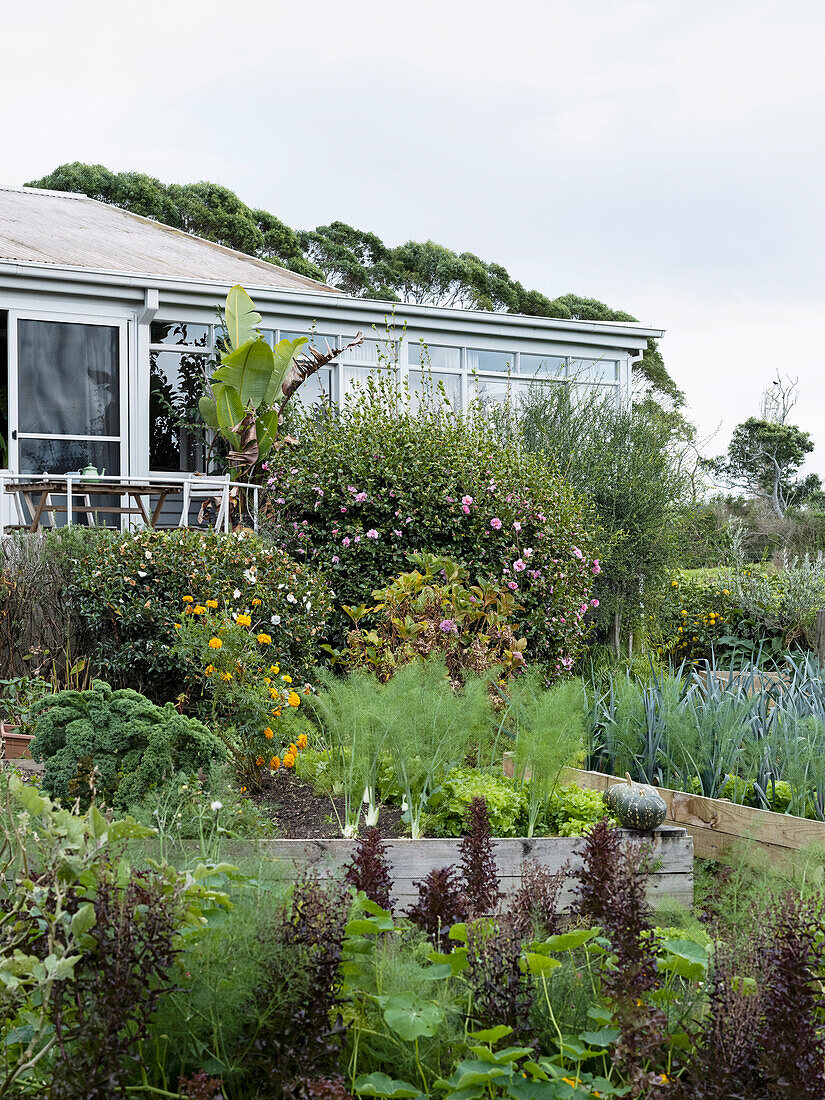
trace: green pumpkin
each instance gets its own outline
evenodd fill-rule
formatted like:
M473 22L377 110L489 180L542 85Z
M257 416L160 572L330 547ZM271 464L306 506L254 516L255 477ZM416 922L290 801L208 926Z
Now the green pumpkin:
M667 814L667 805L653 787L632 782L628 774L625 783L614 784L604 794L604 801L613 816L617 818L623 827L645 831L652 831L662 824Z

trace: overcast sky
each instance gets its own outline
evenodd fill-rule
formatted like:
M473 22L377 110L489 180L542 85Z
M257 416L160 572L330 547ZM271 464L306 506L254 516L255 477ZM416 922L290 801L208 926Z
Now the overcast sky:
M139 5L43 0L4 6L0 36L0 182L19 184L73 159L148 173L168 182L218 181L297 228L339 220L375 232L389 244L428 238L503 264L513 276L551 296L569 291L598 298L667 331L661 350L704 437L716 433L708 452L724 451L733 425L758 411L760 393L778 368L799 378L801 398L795 419L814 436L818 449L808 467L825 475L825 390L820 332L825 304L825 3L821 0L499 0L256 2L145 0Z

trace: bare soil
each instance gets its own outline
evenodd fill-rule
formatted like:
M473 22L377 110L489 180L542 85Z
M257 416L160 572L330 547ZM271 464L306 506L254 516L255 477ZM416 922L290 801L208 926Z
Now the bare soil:
M281 769L272 776L267 778L261 791L250 796L264 816L271 820L277 836L284 839L316 839L341 837L342 831L339 821L344 821L344 799L320 794L309 784L285 769ZM379 833L385 838L404 836L407 830L401 821L402 812L398 806L381 803L378 825Z

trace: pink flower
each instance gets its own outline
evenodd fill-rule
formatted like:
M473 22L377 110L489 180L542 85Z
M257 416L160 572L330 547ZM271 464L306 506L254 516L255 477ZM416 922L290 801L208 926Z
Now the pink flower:
M371 528L366 534L366 538L374 540L377 540L379 536L377 530Z
M341 506L340 511L341 513L345 513L347 512L347 508L345 506Z
M351 485L347 485L347 489L349 493L353 494L356 492L355 486Z
M513 526L514 530L517 532L521 531L521 523L518 521L514 521Z
M473 497L466 495L462 497L461 502L463 506L467 507L473 504Z
M359 503L366 501L368 495L364 492L360 492L356 494L355 499L356 502Z
M515 581L511 580L510 582L509 580L507 587L511 590L515 591L519 588L518 587L517 583Z
M525 564L521 559L517 559L514 563L513 567L516 572L521 572L526 568Z
M350 541L352 541L346 535L342 541L342 544L345 548L350 546Z
M602 571L598 560L595 560L593 564L592 571L593 574L598 574Z
M360 536L356 535L354 538L354 541L356 544L360 542Z
M339 563L340 559L338 555L333 555L331 559L332 563L336 564Z
M401 530L395 529L394 528L393 533L395 537L401 537L402 533Z
M595 598L590 601L591 608L592 607L598 607L600 601Z
M496 530L500 530L502 527L502 522L499 518L495 517L490 521L490 526Z
M466 515L470 514L470 510L469 506L463 504L462 509L463 513Z
M583 558L583 553L579 548L574 546L572 549L573 554L578 558L581 559Z
M439 628L442 632L449 633L457 633L456 625L452 619L444 619L439 624Z

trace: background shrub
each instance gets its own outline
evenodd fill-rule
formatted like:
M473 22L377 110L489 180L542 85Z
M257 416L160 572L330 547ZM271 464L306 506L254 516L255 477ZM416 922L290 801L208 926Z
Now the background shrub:
M333 624L337 644L342 643L347 623L339 607L369 602L372 592L406 569L408 553L419 550L446 556L466 566L474 582L488 578L507 587L524 607L519 618L527 639L527 655L558 671L569 667L584 647L591 586L595 573L593 539L580 496L557 473L552 460L505 445L489 420L478 411L459 416L445 403L426 403L417 410L391 385L375 381L339 410L316 410L299 418L293 428L301 438L298 453L281 451L269 461L267 506L271 536L297 559L321 566L334 588L339 610Z
M184 657L175 651L175 622L180 622L184 595L204 604L209 598L247 608L256 599L256 620L268 624L271 658L304 679L313 667L331 604L327 586L307 564L295 562L284 551L247 532L228 535L194 529L165 532L149 529L90 541L86 552L73 558L72 577L72 608L83 630L84 643L98 674L116 686L129 685L162 702L184 692L187 667Z
M177 712L170 702L161 708L131 689L112 690L110 686L97 680L89 691L64 691L45 698L42 712L36 720L31 750L33 759L46 762L42 785L52 797L68 800L78 797L87 804L91 795L91 772L98 799L116 807L128 807L139 802L149 789L159 786L177 772L195 773L225 758L225 750L219 739L200 723Z

